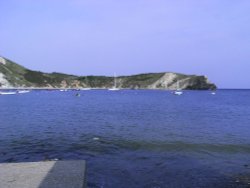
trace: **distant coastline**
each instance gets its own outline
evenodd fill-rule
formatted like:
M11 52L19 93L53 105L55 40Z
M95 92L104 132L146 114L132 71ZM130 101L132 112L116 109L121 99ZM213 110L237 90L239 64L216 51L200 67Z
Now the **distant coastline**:
M122 89L160 89L173 90L177 89L188 90L213 90L217 88L215 84L210 82L206 76L200 75L188 75L177 73L170 72L154 73L147 73L128 76L120 76L116 77L114 81L114 77L106 76L79 76L60 73L55 72L53 73L45 73L38 71L34 71L26 68L5 58L1 57L0 60L0 89L79 89L83 88L100 89L106 89L114 87L114 82L115 82L117 88Z

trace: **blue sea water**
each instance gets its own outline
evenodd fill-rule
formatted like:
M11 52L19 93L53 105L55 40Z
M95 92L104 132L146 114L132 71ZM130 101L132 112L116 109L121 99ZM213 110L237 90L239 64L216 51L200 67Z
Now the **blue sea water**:
M66 160L74 160L83 159L87 161L87 175L88 187L120 188L125 187L163 188L168 187L249 187L250 183L250 90L218 90L216 95L211 95L210 91L185 91L182 96L175 96L170 91L158 90L122 90L118 91L96 90L88 91L71 91L67 92L51 91L32 91L31 93L5 96L0 96L0 162L12 162L37 161L53 159ZM76 97L75 93L81 93L81 97Z

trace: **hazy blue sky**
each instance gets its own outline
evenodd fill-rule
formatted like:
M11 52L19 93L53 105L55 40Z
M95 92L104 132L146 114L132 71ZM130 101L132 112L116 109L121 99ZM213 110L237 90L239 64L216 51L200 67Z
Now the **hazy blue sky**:
M148 72L162 72L169 71L185 73L206 75L221 88L250 88L250 0L0 0L0 55L4 56L31 69L49 72L55 71L81 75L112 75L114 71L119 75L124 75Z

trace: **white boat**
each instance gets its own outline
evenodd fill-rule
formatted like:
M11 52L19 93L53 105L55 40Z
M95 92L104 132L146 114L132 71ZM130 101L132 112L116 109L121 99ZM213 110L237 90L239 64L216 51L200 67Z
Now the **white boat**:
M12 95L17 94L17 92L0 92L0 95Z
M17 93L20 94L29 93L31 91L29 90L18 90Z
M80 90L84 91L91 90L91 88L81 88Z
M117 91L121 89L117 88L116 74L114 74L114 86L111 88L109 88L109 91Z
M211 92L212 95L216 95L216 92Z
M182 95L183 93L180 89L179 91L177 90L173 92L175 93L173 94L178 95Z
M174 94L177 95L182 95L183 93L183 92L179 87L179 81L177 81L176 91L175 89Z
M118 88L110 88L109 91L117 91L121 89Z

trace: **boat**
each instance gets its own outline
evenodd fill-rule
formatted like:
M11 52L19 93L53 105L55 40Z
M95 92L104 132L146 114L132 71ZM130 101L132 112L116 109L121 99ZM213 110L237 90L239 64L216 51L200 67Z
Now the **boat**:
M84 91L91 90L91 88L81 88L80 90Z
M63 92L67 92L69 90L65 89L60 89L59 91Z
M121 89L118 88L110 88L109 91L117 91Z
M180 89L179 91L177 90L173 92L175 93L173 94L178 95L182 95L183 93Z
M183 92L179 87L179 81L177 81L176 91L175 89L174 94L177 95L182 95L183 93Z
M114 74L114 86L111 88L109 88L109 91L117 91L121 89L117 88L116 74Z
M216 95L216 92L211 92L211 95Z
M10 91L8 92L0 92L0 95L13 95L18 93L16 92L14 92Z
M29 90L18 90L17 93L20 94L29 93L31 91Z

